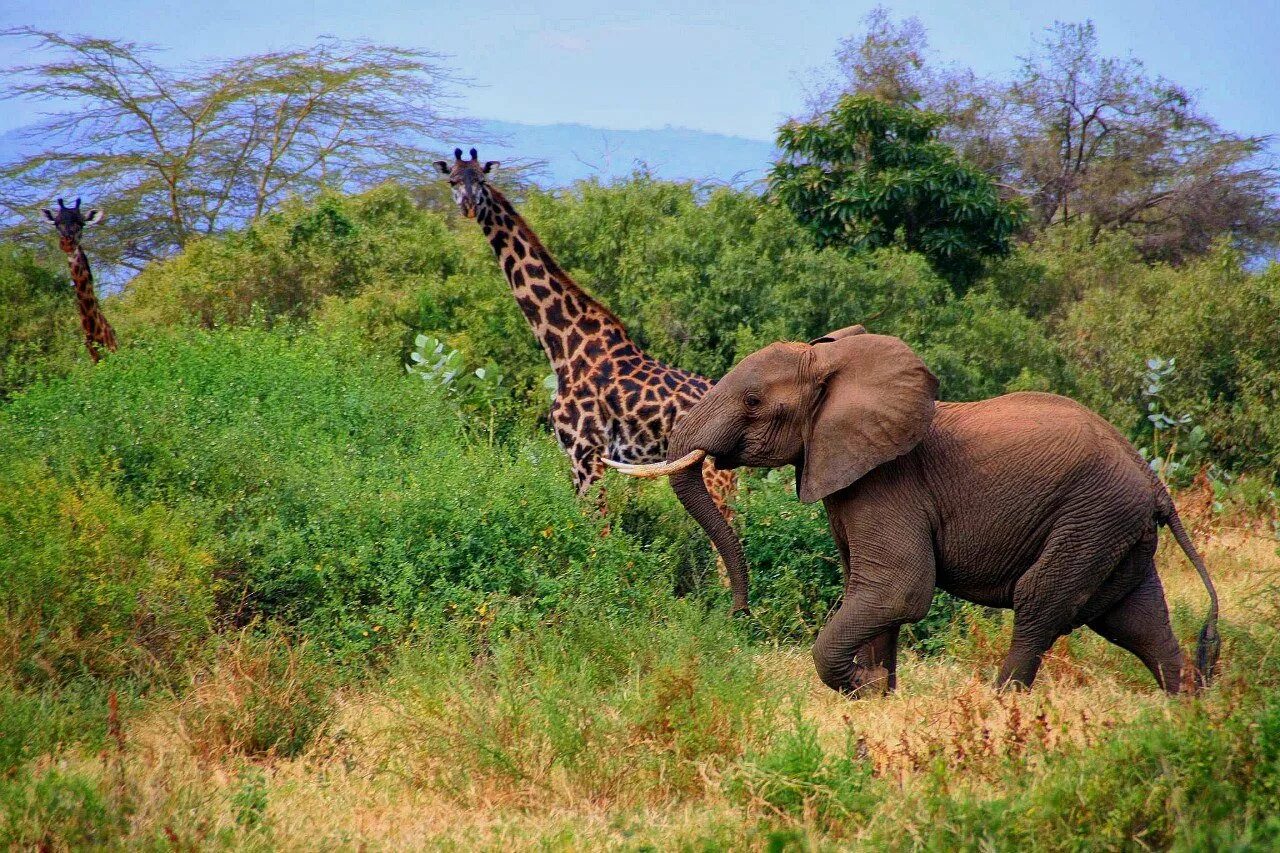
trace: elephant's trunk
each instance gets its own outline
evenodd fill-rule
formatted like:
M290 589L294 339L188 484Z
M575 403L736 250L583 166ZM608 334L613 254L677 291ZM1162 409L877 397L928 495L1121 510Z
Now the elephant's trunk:
M709 493L703 475L703 465L690 465L670 475L670 483L681 503L708 535L725 564L730 583L734 613L749 612L748 599L748 573L742 545L732 528L720 512Z

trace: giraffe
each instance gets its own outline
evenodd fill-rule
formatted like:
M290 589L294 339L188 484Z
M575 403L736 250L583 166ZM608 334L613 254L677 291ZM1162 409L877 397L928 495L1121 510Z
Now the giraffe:
M571 461L573 478L579 497L585 497L604 474L604 458L630 462L656 462L665 459L667 434L680 414L695 404L713 385L708 379L663 363L644 352L630 337L623 323L605 306L589 295L563 270L509 201L487 181L487 175L500 165L494 161L481 163L473 147L468 160L455 148L455 162L437 161L435 166L447 177L463 217L476 219L491 246L521 310L551 363L559 385L551 407L550 422L560 445ZM733 520L728 503L736 488L736 474L705 463L703 477L725 520Z
M68 208L59 197L57 214L47 208L43 210L44 217L53 224L59 236L60 247L67 256L71 276L74 286L86 347L93 363L97 364L101 357L99 346L110 352L117 351L117 343L114 331L102 312L94 290L91 270L86 256L80 244L80 239L84 226L101 222L103 217L101 211L91 208L86 215L80 213L81 199L77 197L74 206Z

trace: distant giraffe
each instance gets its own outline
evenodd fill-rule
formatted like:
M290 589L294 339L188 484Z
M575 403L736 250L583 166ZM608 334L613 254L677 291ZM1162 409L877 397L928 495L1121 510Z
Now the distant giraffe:
M512 205L485 177L499 164L492 161L481 164L473 147L468 161L463 159L461 149L455 149L455 162L437 161L436 166L448 179L463 216L476 219L492 247L519 306L550 361L559 385L551 410L551 423L561 447L570 458L578 496L585 496L604 473L604 457L627 462L658 462L665 458L667 436L677 417L701 398L713 384L705 378L665 364L645 353L629 336L623 323L607 308L587 294L557 263ZM709 490L725 519L733 519L727 504L737 486L734 472L716 469L708 462L703 471Z
M94 364L100 360L99 346L113 353L118 349L114 331L102 312L94 290L91 270L86 256L80 244L81 234L85 225L96 224L102 220L101 210L91 209L86 216L80 213L81 201L78 197L73 207L67 207L59 197L57 215L49 209L43 209L43 215L57 229L61 250L66 253L74 286L87 350Z

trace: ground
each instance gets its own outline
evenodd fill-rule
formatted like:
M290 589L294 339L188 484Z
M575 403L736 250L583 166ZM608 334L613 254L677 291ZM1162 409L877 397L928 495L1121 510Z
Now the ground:
M932 818L918 809L943 783L949 793L981 798L1006 786L1011 772L1032 784L1062 756L1095 746L1135 720L1174 719L1190 702L1223 703L1230 688L1221 687L1202 700L1167 699L1135 660L1083 631L1057 644L1029 694L999 694L988 686L1007 641L1006 623L976 622L958 630L949 654L924 657L906 655L895 696L850 702L820 685L805 647L748 648L744 684L757 695L735 711L702 726L707 743L694 744L664 724L627 704L643 693L642 676L612 686L598 697L604 709L577 709L532 668L527 694L477 674L465 698L433 690L430 670L400 668L383 685L341 691L333 724L295 758L247 757L190 723L202 692L228 690L253 673L230 672L152 704L122 727L122 744L102 755L74 753L46 757L45 763L92 776L131 802L125 844L183 849L210 846L274 849L552 849L778 847L792 841L802 847L851 846L889 836L911 845L912 827ZM1267 531L1224 528L1198 537L1222 595L1224 624L1246 626L1262 618L1280 566L1275 539ZM1164 541L1158 560L1178 629L1187 647L1205 611L1206 597L1196 574L1171 541ZM581 736L573 714L587 714L580 726L607 729L613 720L624 735L597 740L627 754L589 757L556 741ZM887 787L892 794L863 806L827 789L864 783ZM564 699L566 732L549 732L547 707ZM1234 647L1228 630L1223 662L1230 668ZM788 738L789 759L778 760L779 740ZM522 718L521 699L540 711ZM512 729L492 741L490 728ZM493 743L513 745L505 758ZM679 693L678 671L668 683Z

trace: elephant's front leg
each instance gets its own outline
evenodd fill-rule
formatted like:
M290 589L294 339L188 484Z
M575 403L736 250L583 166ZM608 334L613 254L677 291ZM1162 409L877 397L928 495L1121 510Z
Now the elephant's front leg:
M883 695L896 689L896 660L900 626L895 626L872 638L855 652L854 668L846 692L855 697ZM851 564L849 535L840 513L829 513L829 525L840 556L842 567L842 578L847 591L851 582Z
M927 613L932 596L935 576L934 556L928 530L883 533L872 541L854 539L844 598L836 614L821 631L814 647L814 660L820 679L831 688L850 695L864 694L875 683L889 689L896 685L896 647L900 626L923 618Z

